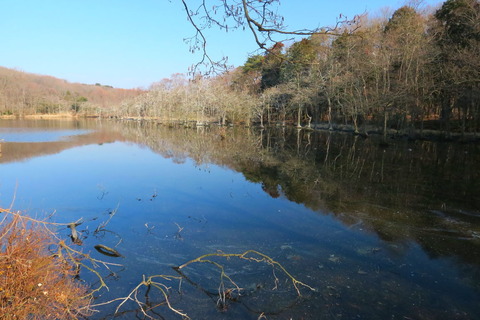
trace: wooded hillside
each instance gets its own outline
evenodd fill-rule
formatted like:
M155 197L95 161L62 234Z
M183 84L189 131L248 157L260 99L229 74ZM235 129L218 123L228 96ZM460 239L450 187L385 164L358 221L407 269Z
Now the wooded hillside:
M110 86L98 84L92 85L72 83L49 76L33 74L6 68L0 66L0 115L50 114L63 113L79 113L85 115L108 113L126 99L135 97L143 92L140 90L116 89Z

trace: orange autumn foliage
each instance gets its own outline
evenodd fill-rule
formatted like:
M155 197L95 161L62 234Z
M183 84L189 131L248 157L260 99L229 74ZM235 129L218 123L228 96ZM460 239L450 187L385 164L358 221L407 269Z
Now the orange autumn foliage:
M0 222L0 312L1 318L6 320L15 319L76 319L88 315L91 298L87 292L87 288L81 285L74 279L75 273L74 269L68 261L53 254L49 249L51 245L55 246L54 236L42 223L2 209L6 214Z

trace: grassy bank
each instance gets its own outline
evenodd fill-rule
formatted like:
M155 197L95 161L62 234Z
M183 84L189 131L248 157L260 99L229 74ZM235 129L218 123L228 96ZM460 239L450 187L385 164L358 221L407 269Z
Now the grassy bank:
M75 279L77 271L70 254L64 255L65 251L61 241L53 232L48 229L48 223L33 219L20 213L0 208L0 310L1 318L6 320L15 319L79 319L90 314L90 308L91 296L88 292L88 288Z

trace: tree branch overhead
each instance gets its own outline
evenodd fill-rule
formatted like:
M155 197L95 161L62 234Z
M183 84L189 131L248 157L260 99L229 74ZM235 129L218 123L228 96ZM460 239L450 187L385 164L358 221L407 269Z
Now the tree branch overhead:
M339 35L345 31L344 27L349 27L353 30L357 29L359 21L358 16L350 19L340 14L335 25L294 30L288 28L285 24L285 18L279 13L280 0L201 0L200 2L192 0L182 0L187 19L195 30L195 35L184 40L189 44L192 52L200 51L202 55L199 61L192 67L191 72L195 74L201 65L207 68L206 74L227 70L227 57L222 57L219 61L212 58L208 51L206 29L217 28L226 32L237 30L250 30L253 39L260 50L269 51L276 43L288 41L296 37L306 37L318 34Z

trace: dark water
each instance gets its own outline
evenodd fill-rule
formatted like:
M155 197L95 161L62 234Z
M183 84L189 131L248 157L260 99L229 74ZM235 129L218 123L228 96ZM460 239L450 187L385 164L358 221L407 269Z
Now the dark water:
M0 207L12 207L39 217L51 216L55 222L70 222L84 218L79 228L84 244L72 246L98 259L123 265L95 268L104 277L109 290L100 290L95 304L126 296L146 277L156 275L182 278L155 279L168 288L169 301L173 307L186 313L193 319L480 319L480 145L424 142L392 141L388 147L381 147L374 137L365 140L347 135L293 131L277 128L271 130L206 128L202 129L169 128L148 123L13 121L2 120L0 126L1 153L0 162ZM257 250L278 262L296 279L315 289L299 286L300 297L285 272L266 263L237 258L211 257L212 263L193 263L177 272L172 268L204 254L215 253L239 254L248 250ZM143 287L135 297L154 309L147 314L158 319L182 319L166 307L160 289L153 287L148 292ZM218 265L223 266L226 274L242 289L241 296L226 297L226 305L218 304L221 281ZM119 319L145 318L136 303L129 301L116 313ZM112 319L118 302L98 308L92 319ZM99 243L115 249L124 257L108 257L93 249ZM96 288L99 284L93 273L82 269L81 279ZM59 227L57 231L67 239L70 229ZM235 286L223 278L226 290ZM261 257L252 253L246 257Z

